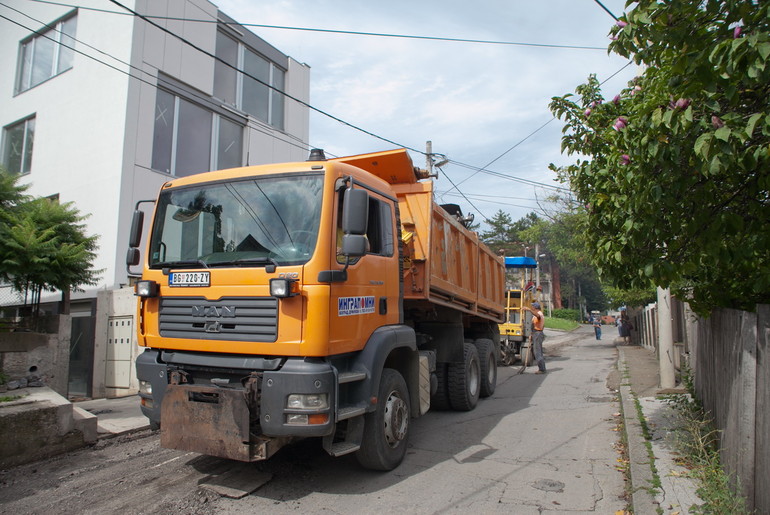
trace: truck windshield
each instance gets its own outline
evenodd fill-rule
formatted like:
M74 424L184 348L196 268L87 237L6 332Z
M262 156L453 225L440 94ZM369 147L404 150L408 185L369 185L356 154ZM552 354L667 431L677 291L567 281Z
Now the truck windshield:
M162 191L158 202L150 245L150 268L210 268L220 266L263 267L269 264L282 265L305 264L313 254L316 244L321 210L323 174L264 177L220 183L212 183Z

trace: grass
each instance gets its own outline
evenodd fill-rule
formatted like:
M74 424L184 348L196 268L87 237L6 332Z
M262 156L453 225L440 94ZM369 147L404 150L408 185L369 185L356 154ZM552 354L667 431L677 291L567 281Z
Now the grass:
M549 329L553 329L569 331L576 329L580 325L577 321L555 318L551 318L545 317L545 327Z
M734 492L730 486L730 479L721 466L718 447L719 441L719 433L714 427L703 407L694 394L694 388L691 374L687 371L683 371L683 382L689 393L664 396L665 401L675 409L680 419L680 426L676 428L675 443L680 454L680 463L689 469L689 475L700 483L697 493L704 502L701 506L693 506L691 513L742 515L750 513L742 497Z

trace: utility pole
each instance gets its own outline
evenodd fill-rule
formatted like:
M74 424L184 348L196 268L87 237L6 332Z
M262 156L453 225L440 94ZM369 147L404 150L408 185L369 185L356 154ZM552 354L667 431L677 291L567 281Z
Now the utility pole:
M433 169L432 146L432 141L428 140L430 141L426 141L426 170L428 171L429 175L433 175Z
M540 302L542 302L540 291L540 270L539 247L539 243L535 243L536 278L535 283L536 289L535 287L536 299Z
M671 299L670 290L657 287L658 338L658 345L661 389L675 388L675 369L673 359L673 333L671 309Z

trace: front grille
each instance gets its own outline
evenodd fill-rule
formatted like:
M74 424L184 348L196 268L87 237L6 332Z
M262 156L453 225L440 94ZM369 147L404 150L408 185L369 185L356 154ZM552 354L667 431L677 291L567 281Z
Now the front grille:
M225 297L214 302L201 297L162 297L160 301L159 329L161 337L213 340L223 340L261 342L275 342L277 335L277 299L272 297Z

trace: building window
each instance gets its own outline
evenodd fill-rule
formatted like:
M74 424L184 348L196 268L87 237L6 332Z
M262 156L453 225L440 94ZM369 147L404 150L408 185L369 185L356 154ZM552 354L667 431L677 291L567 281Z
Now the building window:
M42 31L22 41L20 46L18 72L16 87L16 94L25 91L73 67L75 33L77 16L71 15L52 24Z
M214 95L221 100L280 130L284 130L284 105L285 71L274 63L219 30L217 34L216 55L219 59L215 64ZM233 67L244 71L240 74ZM276 89L268 88L268 84Z
M217 169L238 167L242 165L243 139L243 127L221 115L164 90L157 91L151 168L180 177Z
M34 138L35 122L34 116L5 127L3 131L3 164L10 173L19 174L28 174L31 170L31 164Z

